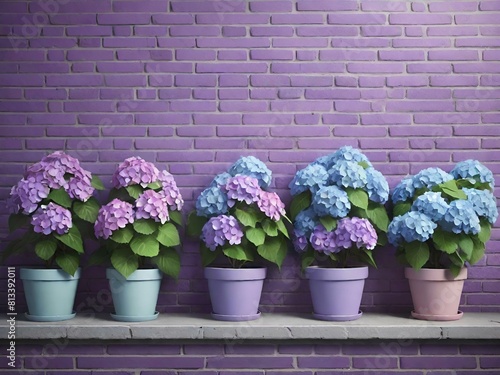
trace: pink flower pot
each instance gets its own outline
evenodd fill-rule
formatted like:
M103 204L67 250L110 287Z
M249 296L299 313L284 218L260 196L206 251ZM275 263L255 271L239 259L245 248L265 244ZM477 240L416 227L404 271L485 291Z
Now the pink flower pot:
M424 268L417 271L411 268L405 268L405 275L409 282L414 308L412 312L412 316L418 319L448 321L460 319L463 314L459 309L460 300L463 288L464 281L467 277L467 268L463 268L457 277L454 277L448 269L430 269Z

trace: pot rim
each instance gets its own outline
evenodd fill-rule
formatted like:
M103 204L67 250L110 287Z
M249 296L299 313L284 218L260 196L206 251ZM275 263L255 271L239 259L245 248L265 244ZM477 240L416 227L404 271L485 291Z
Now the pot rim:
M315 266L310 266L306 268L305 273L306 278L316 280L325 280L338 281L357 280L366 279L369 274L369 267L367 266L352 267L340 268L330 268Z
M204 274L205 278L209 279L218 280L237 280L241 281L252 280L262 280L266 278L267 268L263 267L242 268L236 269L232 268L214 267L204 267Z
M110 267L106 269L106 277L108 280L113 279L132 281L158 280L163 278L163 274L160 270L156 268L150 269L138 269L126 278L115 269Z
M37 281L35 280L44 281L69 281L76 280L80 279L82 270L79 266L73 277L62 269L51 269L32 267L20 267L20 280L30 280Z
M458 281L467 279L467 268L463 267L460 271L460 273L455 277L449 269L440 269L422 268L417 271L410 267L405 267L405 277L410 280L436 281Z

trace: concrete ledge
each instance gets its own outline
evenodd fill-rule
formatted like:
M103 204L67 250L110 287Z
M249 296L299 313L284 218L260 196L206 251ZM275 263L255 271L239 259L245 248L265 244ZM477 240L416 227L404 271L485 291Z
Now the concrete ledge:
M347 340L368 339L495 339L500 340L500 313L464 313L463 319L452 322L431 322L412 319L405 316L374 313L366 313L360 320L349 322L327 322L315 320L304 314L263 314L259 320L246 322L222 322L213 320L207 315L168 314L164 312L157 320L149 322L131 323L113 321L107 314L94 317L78 316L71 320L61 322L43 323L26 321L22 315L16 316L16 339L50 339L65 338L77 340L89 340L93 339L108 340L158 339L171 340L229 340L233 339L256 340L287 340L322 339ZM0 322L0 338L6 338L9 328L6 317Z

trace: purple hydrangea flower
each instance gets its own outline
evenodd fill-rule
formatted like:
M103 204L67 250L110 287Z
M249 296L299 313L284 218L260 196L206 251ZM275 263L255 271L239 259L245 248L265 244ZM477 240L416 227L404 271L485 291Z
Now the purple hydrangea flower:
M184 205L184 201L176 183L173 176L168 172L164 170L160 172L158 177L158 181L160 181L162 185L162 191L166 199L168 206L173 210L180 211Z
M370 250L374 249L377 243L378 237L376 232L369 220L362 218L355 217L351 218L346 217L338 221L337 226L334 233L338 247L348 249L354 246L360 249L363 248Z
M364 188L367 183L367 175L365 169L356 162L346 161L339 161L332 166L328 171L330 177L330 181L340 187Z
M334 232L327 231L323 225L317 225L314 229L310 236L310 242L312 247L317 251L322 252L328 255L330 254L339 252L340 248L336 245Z
M220 215L209 219L207 223L203 226L201 238L211 251L215 251L217 247L225 245L227 242L231 245L235 245L240 244L243 236L243 233L238 222L235 217L226 215Z
M347 193L336 186L325 186L318 190L318 192L313 196L312 207L318 216L331 216L335 218L341 218L346 216L349 212L351 208L351 204L348 199Z
M227 199L227 195L223 192L217 187L209 187L201 192L197 199L196 204L197 215L200 216L209 217L216 216L227 213L229 209Z
M306 251L308 246L308 241L306 236L304 235L298 235L295 231L292 235L292 241L294 248L298 253L302 253Z
M228 207L233 207L236 201L244 202L250 204L258 201L261 190L258 180L256 178L242 175L238 175L229 179L226 184L225 189L227 193L228 203Z
M228 172L233 176L244 175L256 178L260 187L265 188L269 187L272 177L272 173L262 161L253 156L246 156L239 159L230 167Z
M32 215L31 222L34 228L34 232L39 233L43 233L45 236L55 232L60 235L67 233L72 226L72 216L69 210L54 203L52 201L47 205L43 205Z
M267 216L273 220L276 221L280 220L281 216L286 215L285 206L281 200L277 193L264 191L262 190L259 195L259 199L257 202L259 209Z
M151 218L155 221L163 224L169 220L168 204L167 199L163 192L164 191L158 192L148 189L143 192L138 198L135 203L136 209L136 219L147 219Z
M129 185L139 184L143 187L147 187L151 183L158 180L160 172L153 164L139 157L131 157L126 159L118 166L112 177L113 187L117 188L131 186Z
M467 196L467 200L471 202L475 212L480 217L485 217L491 224L495 223L498 217L498 211L496 203L496 198L490 191L486 190L470 189L464 188L463 190Z
M45 183L44 178L42 174L32 174L20 180L16 186L12 187L10 194L10 198L8 201L8 205L12 213L18 213L21 208L24 214L29 214L35 211L38 207L38 205L43 199L47 197L50 191L49 187Z
M479 181L483 183L489 183L490 187L493 188L495 183L494 179L493 174L490 170L478 161L470 159L457 163L450 173L453 176L458 179L460 178L465 179L471 179L474 184L479 177Z
M94 225L95 237L107 239L117 230L124 227L128 224L134 222L134 208L130 203L122 201L118 199L113 199L112 201L100 208L97 219Z
M296 173L289 185L289 187L293 196L297 195L305 191L310 190L313 194L317 192L323 186L327 185L328 177L328 172L326 168L322 165L318 164L311 164Z
M71 198L79 200L85 202L91 197L95 190L91 183L91 179L86 175L82 177L73 177L68 181L68 185L66 190Z

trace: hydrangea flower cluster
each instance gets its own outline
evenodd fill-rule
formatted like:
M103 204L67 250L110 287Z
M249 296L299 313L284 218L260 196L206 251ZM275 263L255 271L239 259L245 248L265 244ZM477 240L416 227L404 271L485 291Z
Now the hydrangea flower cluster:
M179 189L175 181L173 175L164 170L159 173L158 179L161 183L162 187L162 192L165 197L167 205L171 207L174 210L181 211L184 204L184 201L181 194Z
M232 245L240 244L243 236L244 235L236 218L230 215L219 215L219 216L210 218L207 223L203 226L202 233L202 239L211 251L215 251L218 246L223 246L228 243Z
M268 217L275 221L279 221L282 216L286 215L285 206L276 192L270 192L261 190L257 202L259 209Z
M238 202L244 202L249 205L253 203L258 201L261 190L259 182L256 178L248 176L242 175L238 175L227 180L225 187L228 200L228 206L232 207Z
M112 177L112 183L114 188L126 187L131 185L138 184L145 188L150 184L158 180L160 173L158 169L151 163L146 161L140 157L131 157L124 160L117 168Z
M324 253L329 255L336 254L348 249L357 249L372 250L378 241L379 235L376 228L382 232L386 230L382 221L374 223L367 219L362 219L353 215L356 210L367 211L369 203L372 210L374 206L386 215L384 205L389 198L389 186L382 173L376 170L366 156L360 151L350 146L346 146L329 155L320 157L304 168L298 171L289 185L294 200L292 206L297 200L301 210L295 213L293 242L295 250L302 253L307 252L309 245L314 251ZM335 223L328 231L322 221L335 219ZM310 202L307 206L302 202Z
M95 234L97 238L108 239L113 233L115 231L121 228L125 228L126 225L134 222L135 214L133 205L115 198L110 202L100 208L97 220L94 226Z
M494 179L492 171L476 160L469 159L464 161L457 163L455 167L451 170L450 174L457 179L471 179L473 183L476 183L475 179L479 179L479 182L489 184L491 188L494 188Z
M231 176L244 175L256 178L260 187L264 189L268 188L271 182L272 173L262 161L253 156L246 156L239 159L231 166L228 172Z
M31 219L31 223L36 233L43 233L44 235L48 235L55 231L58 235L62 235L68 232L73 225L71 211L52 202L47 205L42 205L36 210Z
M409 243L415 241L425 242L430 238L437 226L429 217L423 213L416 211L411 211L403 215L395 217L389 226L388 233L388 240L394 245L399 245L403 240Z
M136 209L136 219L147 219L151 218L155 221L163 224L169 220L169 216L167 198L164 194L157 192L153 190L146 190L139 196L135 203Z

